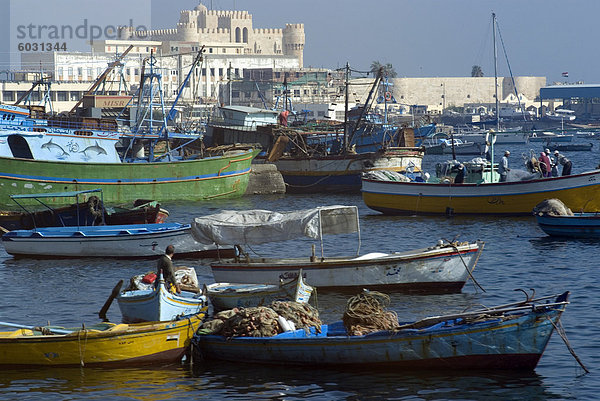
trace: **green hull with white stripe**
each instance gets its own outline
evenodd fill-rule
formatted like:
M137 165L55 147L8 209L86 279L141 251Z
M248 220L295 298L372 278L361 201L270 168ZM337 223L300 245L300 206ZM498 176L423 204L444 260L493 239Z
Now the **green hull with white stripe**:
M48 161L0 157L0 205L16 205L8 196L16 194L28 194L85 190L99 188L103 190L104 201L112 203L130 202L137 199L153 199L161 202L173 200L203 200L243 196L247 186L253 158L259 153L256 149L230 155L193 160L147 163L103 163ZM69 202L67 198L51 198L44 201L53 205Z

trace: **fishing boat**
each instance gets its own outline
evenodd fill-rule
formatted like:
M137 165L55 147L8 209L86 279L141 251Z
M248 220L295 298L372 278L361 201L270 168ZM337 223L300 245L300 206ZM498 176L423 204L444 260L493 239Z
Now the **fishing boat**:
M343 153L335 155L313 155L309 157L302 155L293 156L289 155L282 156L273 162L282 176L286 185L286 191L292 193L339 192L359 192L361 186L360 177L364 171L387 170L405 172L420 171L421 163L424 153L422 148L397 148L395 149L387 149L369 153Z
M466 142L457 138L451 139L438 139L438 143L430 145L425 145L425 153L430 155L434 154L439 155L444 154L453 155L483 155L485 146L479 143L471 142Z
M581 143L561 144L547 143L544 147L549 149L553 153L556 149L560 152L581 151L591 151L593 147L593 143Z
M205 307L201 313L173 321L130 324L116 324L107 322L74 328L66 328L54 326L28 326L4 322L0 322L1 326L15 327L19 330L0 332L0 365L10 368L32 366L109 366L116 367L179 362L188 351L191 340L207 312Z
M124 207L124 205L104 206L102 189L93 190L53 193L45 193L26 195L11 195L10 198L24 211L8 210L0 210L0 229L7 231L22 229L32 229L36 227L86 225L100 225L164 223L168 215L168 211L160 207L157 201L137 200L133 203L133 207ZM61 198L75 198L75 203L69 206L59 207L52 207L44 202L44 198ZM43 206L44 210L32 210L19 202L29 198Z
M251 258L246 254L231 260L220 260L210 264L216 282L255 283L277 284L281 281L297 277L300 271L304 272L306 281L320 289L360 288L379 289L393 288L420 291L459 292L472 274L484 246L483 242L463 243L449 243L442 241L427 248L390 253L374 252L360 255L360 235L357 206L325 206L312 209L281 213L262 210L238 211L225 211L218 214L195 218L192 224L192 233L195 239L201 243L230 244L255 244L292 239L304 236L321 240L321 255L316 257L313 247L312 256L303 258ZM359 243L356 255L345 257L325 257L323 250L322 234L337 234L357 232Z
M0 134L4 139L0 143L0 204L11 204L9 196L13 194L36 194L42 192L68 192L101 188L104 192L104 201L112 203L132 202L137 199L184 200L201 200L241 196L246 190L251 169L251 162L258 153L256 149L219 149L214 152L202 151L202 135L194 132L178 132L168 124L177 115L176 100L169 110L165 109L162 97L162 78L156 71L156 60L152 55L149 68L142 68L139 96L131 97L129 105L138 104L127 108L133 118L99 119L75 116L75 111L69 116L24 117L17 111L12 112L19 118L0 120ZM191 74L201 57L200 51L181 87L185 87ZM66 198L46 198L48 204L64 204Z
M596 213L575 213L572 215L561 215L539 214L534 214L539 227L547 234L551 236L558 237L591 238L600 238L600 214Z
M309 300L314 289L305 283L301 272L294 279L278 284L251 284L229 283L217 283L209 284L204 286L203 292L209 299L215 311L227 310L229 309L262 306L267 305L274 301L292 301L300 303L307 303Z
M123 322L132 323L147 321L166 321L175 320L183 316L198 314L207 305L206 296L200 293L198 286L197 277L194 268L176 269L175 276L178 283L183 281L190 284L184 285L180 293L173 293L166 288L162 275L155 279L159 280L158 285L151 283L144 285L141 279L135 289L128 289L119 293L116 298L123 318Z
M176 223L122 225L104 226L87 226L43 227L30 230L16 230L5 233L2 237L2 242L7 253L19 257L79 258L84 257L127 258L148 258L160 256L169 244L175 245L175 257L181 258L198 257L216 257L220 254L232 256L234 251L233 247L225 247L221 249L214 245L197 243L192 237L190 224L184 224Z
M248 363L260 363L307 366L311 367L342 366L365 368L436 369L487 369L532 370L536 367L556 326L560 326L560 318L568 303L569 292L557 296L545 297L458 314L431 317L413 322L402 322L393 330L379 331L361 335L349 335L342 322L284 332L271 337L238 337L228 338L218 335L196 335L193 340L193 351L203 358Z
M533 132L529 138L529 142L548 142L546 143L555 142L572 142L574 135L572 134L566 134L551 132Z

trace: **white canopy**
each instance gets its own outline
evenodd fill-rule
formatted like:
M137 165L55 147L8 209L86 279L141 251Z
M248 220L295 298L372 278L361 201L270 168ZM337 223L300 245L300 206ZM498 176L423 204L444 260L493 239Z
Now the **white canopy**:
M197 242L207 244L230 245L257 244L287 240L305 236L316 239L321 238L323 234L339 234L359 232L358 210L356 206L325 206L312 209L282 213L264 210L232 211L224 211L220 213L196 218L192 222L192 235Z

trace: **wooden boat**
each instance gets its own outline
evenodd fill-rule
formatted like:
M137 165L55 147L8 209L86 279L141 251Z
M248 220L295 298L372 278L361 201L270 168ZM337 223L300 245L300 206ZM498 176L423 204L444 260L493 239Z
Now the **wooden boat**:
M31 230L17 230L6 233L2 236L2 242L7 253L15 256L42 257L95 257L122 258L155 257L161 255L169 244L175 245L175 257L216 257L220 254L232 256L235 252L232 247L220 249L213 245L196 243L190 234L191 225L178 223L163 223L159 224L145 224L101 226L48 227Z
M308 366L312 367L341 366L368 368L435 369L486 369L533 370L544 352L552 333L568 303L568 291L561 295L530 300L523 302L452 315L432 317L414 322L400 323L396 329L389 331L379 331L364 335L348 335L343 323L339 322L307 330L301 329L281 333L272 337L239 337L227 338L216 335L196 335L193 340L194 353L206 359L216 359L249 363L261 363Z
M180 317L200 313L201 309L207 305L206 297L199 292L195 270L192 268L188 268L183 272L186 278L192 276L186 282L195 282L195 287L198 291L188 291L183 288L180 294L170 292L165 286L164 280L160 276L158 286L151 284L144 288L120 292L116 298L123 317L123 321L133 323L145 321L165 321L174 320ZM177 274L183 270L176 271L176 279L179 278Z
M242 196L246 190L251 169L251 162L259 151L252 149L220 150L212 154L207 151L200 151L202 135L192 132L178 132L167 124L176 114L176 101L168 111L157 97L159 92L156 88L162 86L161 76L154 71L156 60L151 55L150 64L140 83L141 93L131 99L138 103L130 110L139 118L133 124L128 120L100 119L53 116L20 118L19 123L0 121L0 135L6 139L0 142L0 204L11 204L9 196L13 194L32 194L42 192L67 192L102 188L105 202L118 203L151 198L167 201L172 200L201 200ZM65 198L47 198L46 203L55 205L66 203ZM200 56L198 56L181 86L183 90ZM162 116L161 120L151 119L158 114ZM158 106L163 110L156 114ZM163 148L155 146L159 143Z
M132 208L121 206L113 206L105 207L101 188L94 190L24 195L12 195L10 198L25 211L4 210L0 212L0 226L6 231L25 229L32 229L36 227L66 226L81 225L103 225L164 223L169 213L155 201L145 200L140 199L135 201ZM69 206L54 208L44 203L44 198L61 198L75 198L75 203ZM26 199L32 199L44 206L45 210L30 210L19 203Z
M393 253L369 253L361 256L335 257L315 256L300 258L251 258L242 256L229 261L221 260L210 264L216 282L255 283L277 284L282 280L287 280L298 276L301 269L306 275L305 279L317 288L356 288L383 289L394 288L410 290L449 292L460 291L471 274L483 249L483 242L465 243L446 243L440 241L436 245L426 248ZM197 218L192 222L192 233L195 239L203 243L230 244L254 244L284 240L305 236L322 240L322 234L359 233L359 249L360 239L357 208L353 206L330 206L293 212L281 213L258 210L228 212Z
M242 307L266 306L272 302L281 300L305 303L309 301L313 288L305 283L303 279L303 274L299 273L296 278L284 283L278 285L272 284L251 284L229 283L215 283L204 286L203 292L209 299L215 311L225 310Z
M395 171L420 170L422 160L424 153L423 148L393 148L374 152L356 154L349 153L334 155L313 155L309 157L305 155L289 156L283 156L273 162L282 175L287 188L287 192L296 193L331 192L360 192L360 176L365 171L378 170L382 169Z
M439 143L425 146L425 154L430 155L439 155L443 154L452 155L452 154L459 155L482 155L484 152L485 145L479 143L463 141L455 138L456 139L439 139Z
M596 213L575 213L572 215L563 215L535 214L536 221L541 229L547 234L551 236L562 237L587 238L600 238L600 214Z
M564 134L552 132L538 132L540 133L533 132L529 137L529 142L548 142L546 143L555 142L572 142L574 135L570 134Z
M546 198L560 198L570 209L593 212L600 210L600 198L596 195L600 189L600 169L585 173L551 178L504 182L486 182L486 180L453 184L451 180L444 182L405 182L363 177L362 194L364 202L369 208L387 214L485 214L508 215L529 215L534 207Z
M206 307L200 313L176 321L127 324L102 323L78 328L64 328L51 326L35 327L0 322L2 326L19 327L16 331L0 332L0 365L12 368L30 366L126 366L178 362L188 352L191 339L201 323L206 312Z
M592 143L583 144L585 143L569 144L559 144L549 143L544 147L548 148L552 153L556 150L561 152L568 151L591 151L593 147Z

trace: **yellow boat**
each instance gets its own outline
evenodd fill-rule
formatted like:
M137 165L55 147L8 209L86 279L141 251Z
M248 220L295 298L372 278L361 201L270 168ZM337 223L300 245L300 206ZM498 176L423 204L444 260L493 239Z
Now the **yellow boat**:
M68 329L51 326L41 327L30 327L7 323L1 323L5 326L22 327L15 331L0 332L0 365L13 367L21 366L123 366L175 362L179 361L188 352L191 339L204 318L207 309L205 306L200 313L174 321L125 324L102 323L87 327Z
M574 175L522 181L469 183L455 184L450 181L437 183L427 182L405 182L362 177L362 194L364 202L369 208L388 214L484 214L507 215L531 215L533 208L544 199L557 198L574 211L581 212L600 212L600 169L588 172Z

